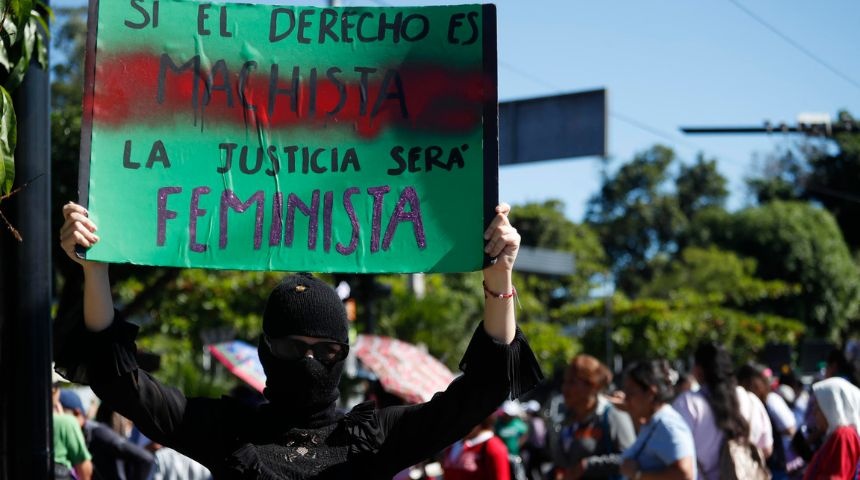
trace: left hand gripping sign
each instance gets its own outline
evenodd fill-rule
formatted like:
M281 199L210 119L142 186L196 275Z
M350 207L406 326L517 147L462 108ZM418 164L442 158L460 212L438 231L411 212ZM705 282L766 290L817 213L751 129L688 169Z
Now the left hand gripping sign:
M495 6L487 5L393 8L324 8L193 2L185 0L91 0L80 183L81 200L100 229L101 242L88 251L88 259L153 265L264 270L367 272L464 271L480 269L484 260L482 232L496 205L498 160Z

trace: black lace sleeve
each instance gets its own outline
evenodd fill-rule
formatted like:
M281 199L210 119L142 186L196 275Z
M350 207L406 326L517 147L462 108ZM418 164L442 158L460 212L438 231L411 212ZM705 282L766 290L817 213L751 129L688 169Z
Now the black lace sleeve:
M481 323L477 328L459 366L465 374L483 379L481 383L494 384L504 384L509 385L511 398L515 399L534 387L544 378L539 365L521 329L517 327L515 337L511 344L505 344L494 339L487 334ZM499 360L503 361L504 368L499 368Z
M83 312L79 308L55 319L53 329L55 370L71 382L90 385L94 377L101 378L123 375L137 368L135 339L138 331L137 325L126 322L115 311L115 319L110 327L100 332L90 332L83 323Z
M344 418L344 425L351 440L350 445L350 455L360 455L366 453L375 453L381 445L384 438L380 428L377 414L373 402L368 401L355 406Z

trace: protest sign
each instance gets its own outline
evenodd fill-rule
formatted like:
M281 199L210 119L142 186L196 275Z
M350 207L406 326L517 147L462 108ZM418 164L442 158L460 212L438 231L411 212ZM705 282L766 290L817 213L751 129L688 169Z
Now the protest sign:
M164 0L91 0L79 190L103 240L86 253L90 260L156 265L261 270L364 272L465 271L480 269L484 260L482 233L497 202L498 151L495 8L489 4L436 7L328 8Z

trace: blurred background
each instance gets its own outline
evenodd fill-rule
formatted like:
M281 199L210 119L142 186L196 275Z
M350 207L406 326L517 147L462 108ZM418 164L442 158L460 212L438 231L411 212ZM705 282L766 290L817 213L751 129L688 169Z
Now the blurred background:
M502 0L498 2L498 98L503 104L604 89L606 110L586 122L606 122L602 153L501 166L499 180L500 199L514 205L511 217L529 251L516 274L518 318L549 377L581 351L602 359L616 372L633 359L662 355L684 371L695 344L709 338L726 344L737 362L757 360L782 373L790 369L809 375L819 372L831 347L857 361L856 333L860 324L860 127L853 117L860 111L859 3L846 0L811 2L778 0L693 2L680 0L595 2ZM116 265L111 271L119 311L142 326L139 344L156 376L192 395L220 395L241 382L210 357L208 345L239 339L255 346L261 325L261 306L282 273L214 271ZM27 290L29 267L10 260L32 238L20 222L30 212L54 209L44 233L53 257L44 284L50 286L51 316L80 302L81 269L66 258L54 237L60 226L59 206L77 197L86 6L80 0L54 0L50 39L37 40L33 52L49 53L51 175L49 185L23 174L2 183L0 207L24 235L22 243L5 227L0 260L4 296L3 358L8 366L17 353L11 320L28 318L9 309L20 291ZM482 311L481 273L447 275L330 275L325 278L338 286L354 319L354 333L390 336L422 346L454 371ZM341 0L339 6L397 6L460 3L451 1ZM22 52L11 50L0 62L11 79L4 86L12 91L24 75L12 67ZM39 210L27 210L38 187L48 190ZM559 126L560 118L542 117L547 128ZM8 193L31 179L33 185L10 197ZM710 129L710 133L684 133L690 127ZM4 390L14 376L6 372L2 381ZM47 325L34 337L49 335ZM331 2L301 2L321 7ZM4 419L13 414L5 402Z
M500 168L500 199L515 205L511 216L526 245L565 255L549 259L565 263L548 274L538 267L517 273L520 320L549 373L583 350L619 369L625 360L649 353L683 361L700 338L716 338L731 346L739 360L773 354L774 368L801 363L810 371L827 353L819 344L846 346L857 324L860 287L857 252L860 240L855 214L860 208L860 142L851 112L860 111L860 64L856 60L860 4L846 2L725 1L715 2L498 2L499 99L505 103L605 88L606 154L505 165ZM233 338L255 341L260 329L259 306L280 274L186 270L119 266L112 272L122 311L143 324L142 347L161 355L160 375L195 394L222 391L231 377L203 374L204 345ZM330 280L350 286L358 332L384 334L423 345L453 368L481 311L480 274L421 276L339 276ZM80 0L52 1L55 17L51 39L53 206L74 199L79 137L81 77L86 11ZM58 255L55 289L60 302L77 298L77 268ZM436 2L342 0L340 6L407 6ZM748 128L748 133L686 134L681 127ZM803 356L803 345L822 353ZM792 347L767 350L769 344Z

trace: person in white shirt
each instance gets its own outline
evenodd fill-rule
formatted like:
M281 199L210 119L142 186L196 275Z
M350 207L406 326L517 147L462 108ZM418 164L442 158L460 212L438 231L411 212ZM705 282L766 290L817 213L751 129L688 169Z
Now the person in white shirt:
M719 478L719 460L720 448L726 438L740 439L745 437L767 457L771 454L773 446L773 436L770 421L765 408L761 401L753 394L738 386L735 378L733 365L729 354L722 346L712 342L707 342L698 346L694 355L695 362L692 372L702 389L696 392L686 392L678 396L672 405L685 420L692 431L697 455L697 461L701 477L707 480Z

